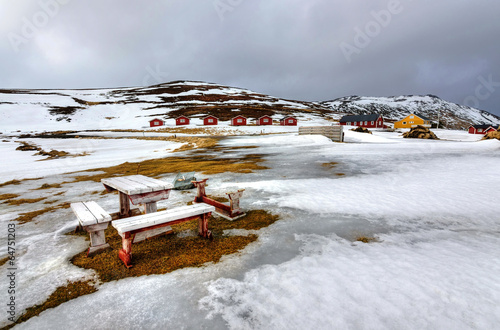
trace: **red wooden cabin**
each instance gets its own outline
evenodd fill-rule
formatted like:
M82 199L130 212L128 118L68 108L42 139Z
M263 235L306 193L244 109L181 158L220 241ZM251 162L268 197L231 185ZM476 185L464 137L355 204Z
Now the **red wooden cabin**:
M340 119L340 125L349 125L362 127L369 128L384 128L384 120L382 115L378 114L370 114L368 115L355 115L345 116Z
M191 124L190 123L190 119L188 117L184 116L180 116L175 119L176 121L176 126L187 125Z
M483 134L483 135L491 131L496 131L496 129L491 125L471 125L468 130L468 133L471 134Z
M203 118L203 124L206 125L218 125L218 118L214 116L210 115Z
M266 115L257 119L256 124L257 125L271 125L273 124L273 120L271 116Z
M231 119L231 125L234 126L243 126L247 125L247 118L241 115L239 115Z
M163 126L165 122L163 120L156 118L154 119L153 119L149 121L150 125L150 127L154 127Z
M297 126L298 121L295 117L289 116L285 117L280 120L280 125L283 126Z

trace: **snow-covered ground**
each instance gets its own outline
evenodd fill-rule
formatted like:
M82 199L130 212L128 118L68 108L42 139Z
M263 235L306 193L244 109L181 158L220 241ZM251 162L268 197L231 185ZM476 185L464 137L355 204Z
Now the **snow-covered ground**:
M182 146L184 144L167 141L153 141L133 139L46 139L35 138L21 140L13 139L0 142L0 153L5 157L0 170L0 182L10 181L14 179L35 178L75 171L80 171L95 168L118 165L127 161L139 161L147 159L165 157L171 155L171 151ZM27 142L37 146L46 151L54 150L65 151L73 155L84 155L48 160L46 156L35 155L38 151L19 151L15 150L20 144L14 141Z
M221 262L198 268L187 268L163 275L146 276L105 283L96 293L79 298L49 310L21 325L15 329L115 329L225 329L495 329L500 323L500 199L498 166L500 158L500 140L477 141L480 137L457 131L436 130L439 141L402 139L400 133L376 131L371 135L346 130L346 143L334 143L321 136L299 136L294 132L269 135L234 136L221 140L221 146L256 145L259 149L241 149L238 154L257 153L265 155L267 170L242 175L229 173L210 176L210 193L218 194L236 187L245 189L241 204L244 209L265 209L280 214L281 220L259 232L259 239L237 254L224 257ZM19 290L17 295L18 311L44 301L56 287L70 280L92 277L92 272L72 266L68 259L88 244L81 238L62 235L74 227L76 222L70 210L62 209L42 215L34 222L17 226ZM37 162L28 152L14 151L16 144L5 141L0 147L13 159L1 173L5 179L18 168L28 168L30 163L49 168L42 179L0 188L3 193L17 193L28 199L41 192L32 190L44 182L60 182L72 177L53 160ZM129 149L127 159L121 159L118 150L113 157L120 161L133 161L166 153L172 145L157 145L158 141L102 140L107 142L93 146L93 155L75 158L84 163L77 169L92 168L99 163L113 165L105 158L114 142L117 149L123 147L122 141L135 141L138 145ZM99 183L79 182L44 191L49 200L73 201L91 198L111 212L117 205L116 195L89 195L103 189ZM37 209L41 205L5 206L1 205L0 221L5 225L19 213ZM41 146L68 151L79 143L79 139L51 140L31 139ZM179 205L191 200L192 196L174 192L165 205ZM356 241L358 236L375 237L377 241L367 244ZM6 254L6 238L1 237L0 254ZM7 288L5 275L0 282L0 287ZM335 167L321 166L333 162L339 163ZM6 290L2 290L2 301L6 301ZM174 175L166 175L165 180L170 181ZM28 175L21 171L17 178Z

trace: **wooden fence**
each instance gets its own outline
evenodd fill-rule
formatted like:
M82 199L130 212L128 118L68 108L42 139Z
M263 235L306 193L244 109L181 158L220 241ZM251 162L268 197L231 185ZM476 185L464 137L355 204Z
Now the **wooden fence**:
M334 126L303 126L299 127L299 135L323 135L331 139L336 142L344 142L343 126L336 125Z

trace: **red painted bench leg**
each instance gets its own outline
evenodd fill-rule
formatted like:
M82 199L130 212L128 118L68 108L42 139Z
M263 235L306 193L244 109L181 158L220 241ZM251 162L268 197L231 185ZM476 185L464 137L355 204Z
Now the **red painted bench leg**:
M199 217L198 222L199 235L205 238L209 238L208 223L208 218L210 217L211 213L206 213L204 214L203 214Z
M228 196L230 200L230 208L231 212L229 216L233 218L234 217L244 214L244 213L240 208L239 202L244 190L244 189L240 190L236 192L227 193Z
M129 233L125 233L122 237L122 249L120 249L119 253L119 257L124 263L127 268L128 268L132 267L131 260L132 260L132 256L131 252L132 248L132 237Z
M209 178L199 181L191 181L197 189L197 195L194 201L200 203L203 202L203 197L206 197L205 187L207 179Z

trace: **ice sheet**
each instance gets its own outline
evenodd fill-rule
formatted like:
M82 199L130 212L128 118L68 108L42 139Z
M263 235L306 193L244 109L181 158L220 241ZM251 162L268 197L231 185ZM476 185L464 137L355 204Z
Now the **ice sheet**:
M465 142L406 140L398 133L378 133L368 136L348 132L345 136L358 139L357 143L334 143L321 136L299 136L295 133L259 136L239 136L220 141L222 146L256 145L260 148L235 150L230 156L237 157L257 153L262 154L269 169L248 174L223 174L210 176L210 193L222 194L232 188L246 188L240 205L245 209L264 209L280 214L281 220L269 227L261 230L259 239L238 254L226 257L219 263L181 270L168 274L127 279L102 285L97 293L79 298L47 311L16 328L22 329L111 328L134 329L138 328L273 329L294 328L343 329L488 329L496 327L500 320L500 257L497 252L500 248L499 175L500 141ZM76 221L68 209L46 214L36 221L19 227L19 244L28 248L19 256L22 278L20 289L20 309L44 300L55 287L67 279L84 278L90 274L71 266L67 260L75 251L84 249L85 243L79 238L61 235L61 227L66 230ZM91 191L102 189L98 183L73 183L61 200L72 201L88 197ZM3 188L4 193L17 193L37 187L41 181ZM191 195L175 194L163 206L182 205L193 199ZM116 207L117 196L94 196L106 210ZM144 157L151 157L157 145L147 143L142 146ZM0 220L4 224L12 218L16 208L0 214ZM355 241L358 236L374 237L378 241L367 244ZM47 176L43 180L64 180L64 176Z

